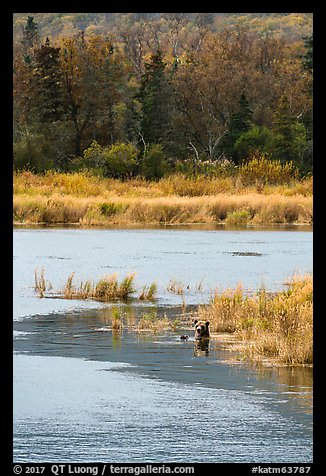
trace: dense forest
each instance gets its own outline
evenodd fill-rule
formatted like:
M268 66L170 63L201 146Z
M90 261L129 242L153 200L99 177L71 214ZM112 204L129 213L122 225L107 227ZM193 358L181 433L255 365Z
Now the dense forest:
M253 157L263 157L283 163L293 162L304 176L312 171L313 47L312 14L286 13L278 14L150 13L18 13L14 15L14 94L13 105L14 127L14 169L41 172L51 169L62 171L91 170L106 177L128 178L136 175L155 180L174 171L193 173L220 169L221 165L235 167Z

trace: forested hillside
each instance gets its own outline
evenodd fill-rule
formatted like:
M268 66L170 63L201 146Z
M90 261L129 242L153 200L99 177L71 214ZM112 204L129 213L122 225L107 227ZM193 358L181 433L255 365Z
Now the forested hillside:
M292 160L303 176L312 170L312 15L296 13L280 14L136 13L16 13L14 18L14 166L16 170L25 169L40 172L53 168L64 171L88 168L108 177L128 177L139 175L153 180L174 171L189 172L227 164L235 166L254 156L264 156L284 163Z
M283 35L289 40L299 40L304 36L309 36L312 32L312 13L191 13L14 13L14 40L19 40L22 29L26 23L27 16L33 16L38 25L39 32L42 37L48 36L52 38L77 34L80 29L84 30L86 35L105 34L113 30L117 33L122 30L146 24L158 29L164 30L166 21L180 21L190 29L196 26L197 22L204 23L211 31L220 32L226 28L236 24L241 24L258 33L272 32L277 35Z

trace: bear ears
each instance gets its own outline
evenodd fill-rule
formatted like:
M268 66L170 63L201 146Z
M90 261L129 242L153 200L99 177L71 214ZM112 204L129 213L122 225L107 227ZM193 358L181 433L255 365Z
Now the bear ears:
M205 323L207 327L209 326L210 322L211 321L206 321L206 323ZM198 319L195 319L194 322L195 325L198 321L199 323Z

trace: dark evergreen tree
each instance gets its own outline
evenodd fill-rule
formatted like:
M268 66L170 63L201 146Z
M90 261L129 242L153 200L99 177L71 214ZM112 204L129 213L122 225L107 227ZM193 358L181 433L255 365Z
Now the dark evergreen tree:
M250 107L249 103L244 92L240 95L238 110L232 114L229 123L229 128L228 132L224 137L221 142L221 146L220 146L226 157L232 159L235 163L239 163L240 157L239 152L235 146L237 139L243 134L249 130L252 124L251 121L252 111Z
M123 133L124 133L124 139L130 142L135 143L139 140L139 135L141 116L139 109L139 105L133 96L129 91L127 91L125 100L126 112L125 125Z
M27 64L32 63L33 53L33 49L38 45L39 41L39 37L37 24L32 16L28 16L26 24L23 28L23 33L21 43L24 49L24 59Z
M303 61L303 67L311 72L313 71L313 34L310 35L312 36L305 37L304 40L304 44L307 49L307 50L306 54L301 56L301 57Z
M145 72L142 76L140 90L137 96L142 108L141 130L145 143L167 143L170 130L170 125L169 102L171 93L166 73L166 65L163 59L161 51L158 51L151 56L151 61L145 64Z
M305 127L306 128L307 144L303 154L303 166L302 168L304 172L308 171L312 171L313 163L313 111L312 107L311 107L302 114L301 120ZM302 62L304 69L311 73L310 81L307 88L312 99L313 93L313 33L309 36L304 38L304 44L307 49L306 54L301 56Z
M26 24L23 28L23 36L21 41L22 45L26 48L32 48L37 45L39 39L37 23L34 21L34 17L28 16Z
M29 73L28 78L28 85L26 92L28 95L28 101L26 101L26 114L25 125L27 126L26 133L26 138L23 134L16 147L16 154L23 158L23 162L28 163L29 167L36 171L43 171L54 166L56 158L69 152L67 145L67 139L69 135L67 124L65 121L62 84L62 78L60 62L60 48L51 47L48 37L42 47L34 47L33 52L33 58L31 64L24 64ZM24 148L26 153L22 153Z
M57 121L63 118L63 102L62 81L60 67L60 47L51 47L48 37L42 47L35 50L35 66L34 70L33 93L34 118L41 122L46 122L48 123Z
M283 96L280 101L280 103L275 114L274 127L274 131L276 135L276 141L275 150L273 154L273 157L282 161L282 162L293 161L300 165L301 165L303 153L307 145L307 140L306 129L303 123L299 122L297 118L292 115L289 101L287 97Z

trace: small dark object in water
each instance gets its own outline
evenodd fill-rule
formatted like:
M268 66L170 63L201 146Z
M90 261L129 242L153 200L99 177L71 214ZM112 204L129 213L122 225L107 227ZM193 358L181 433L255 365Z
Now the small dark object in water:
M234 256L261 256L264 254L257 252L238 252L234 251L236 252L232 252L230 253Z
M182 340L186 341L190 338L189 337L188 335L182 335L181 337L180 335L180 340Z

